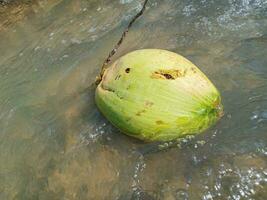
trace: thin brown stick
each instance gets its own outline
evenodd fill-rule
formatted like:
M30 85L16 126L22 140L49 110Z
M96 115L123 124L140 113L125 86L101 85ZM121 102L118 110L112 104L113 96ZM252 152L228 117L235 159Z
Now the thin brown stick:
M117 43L114 47L110 52L108 56L105 60L101 68L101 71L99 76L97 77L96 82L97 85L101 82L104 72L107 66L111 60L111 58L117 51L120 45L121 45L129 30L132 26L135 21L143 14L147 4L148 0L145 0L143 4L142 8L132 19L129 23L125 30L123 32L121 37Z

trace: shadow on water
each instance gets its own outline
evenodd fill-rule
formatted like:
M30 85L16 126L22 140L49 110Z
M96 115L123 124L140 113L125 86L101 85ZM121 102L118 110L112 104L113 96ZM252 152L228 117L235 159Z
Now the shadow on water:
M190 140L185 139L177 143L145 143L123 135L100 114L94 103L94 90L91 86L99 72L101 65L132 17L141 9L143 1L123 0L91 0L59 0L37 1L12 1L0 5L0 44L1 48L0 61L0 199L106 199L131 200L140 199L149 200L200 199L204 200L219 199L246 199L265 200L267 193L267 142L266 138L267 128L267 62L266 58L267 48L267 4L265 0L249 1L242 0L212 1L202 1L149 0L147 9L140 19L136 21L112 60L132 50L143 48L163 48L179 53L193 61L215 84L221 92L226 115L211 129Z

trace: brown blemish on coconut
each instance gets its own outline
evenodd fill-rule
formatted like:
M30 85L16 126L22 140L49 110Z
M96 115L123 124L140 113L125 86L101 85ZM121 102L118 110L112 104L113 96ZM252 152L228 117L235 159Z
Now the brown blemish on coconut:
M181 77L184 77L186 73L186 71L175 69L162 69L158 70L152 73L151 78L156 79L161 79L174 80Z
M119 92L117 92L113 89L106 86L101 82L99 86L103 91L112 93L116 95L119 99L123 99L125 98L117 93Z
M192 72L195 74L197 72L195 68L191 67Z
M154 105L154 103L150 101L145 101L145 105L146 107L150 107Z
M121 76L120 74L116 76L115 79L115 80L119 80Z
M157 126L158 125L161 125L166 124L161 120L160 120L156 121Z
M144 109L142 110L137 112L136 115L136 116L140 116L147 111Z
M141 110L136 113L136 116L140 116L146 112L147 110L146 109L152 106L153 106L154 103L149 101L145 101L145 108Z
M129 122L132 118L131 117L127 117L126 120L126 122Z

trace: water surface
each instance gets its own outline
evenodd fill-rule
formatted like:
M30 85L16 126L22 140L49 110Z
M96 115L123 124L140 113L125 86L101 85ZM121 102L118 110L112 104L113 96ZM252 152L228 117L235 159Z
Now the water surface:
M106 56L120 37L122 32L133 15L141 9L142 0L48 0L14 2L1 7L0 39L0 199L109 199L125 200L144 199L177 200L246 199L265 200L267 195L267 30L267 0L180 0L150 0L144 14L134 25L113 59L133 50L144 48L161 48L177 52L194 62L212 81L221 92L225 109L225 115L222 120L209 130L189 142L184 141L180 146L160 151L157 144L146 144L121 134L117 129L110 125L99 112L94 103L94 88L90 87L94 81Z

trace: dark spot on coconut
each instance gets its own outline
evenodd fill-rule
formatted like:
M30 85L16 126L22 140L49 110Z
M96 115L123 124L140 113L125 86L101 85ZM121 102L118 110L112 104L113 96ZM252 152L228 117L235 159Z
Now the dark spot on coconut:
M160 120L158 120L157 122L156 120L156 124L160 125L164 124L164 122Z
M145 106L147 107L151 107L154 103L149 101L145 101Z
M176 69L163 69L158 70L152 73L151 78L156 79L161 79L174 80L178 78L186 76L185 75L185 71Z
M121 76L120 74L116 76L115 79L115 80L119 80Z
M192 67L191 69L193 73L196 73L196 69Z
M131 72L130 71L130 68L126 68L125 71L127 73Z
M129 122L131 119L131 117L127 117L126 120L126 122Z
M136 115L136 116L140 116L147 111L144 109L142 110L137 112Z
M105 91L113 93L120 99L124 99L124 97L122 97L122 96L118 94L119 93L114 90L115 89L107 88L109 87L102 85L104 84L100 84L100 88L101 88Z
M167 79L174 79L174 77L170 74L163 74L163 76Z

